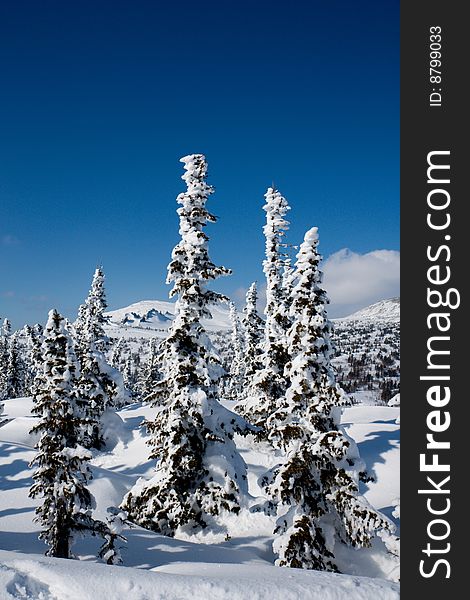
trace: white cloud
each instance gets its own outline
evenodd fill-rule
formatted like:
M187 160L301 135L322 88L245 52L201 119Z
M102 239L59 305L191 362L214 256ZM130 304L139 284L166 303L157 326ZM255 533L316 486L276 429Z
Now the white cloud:
M330 317L345 316L361 308L377 301L399 295L400 252L391 250L377 250L364 254L355 253L348 249L343 249L329 256L323 264L324 280L323 284L331 300L330 308L328 312Z

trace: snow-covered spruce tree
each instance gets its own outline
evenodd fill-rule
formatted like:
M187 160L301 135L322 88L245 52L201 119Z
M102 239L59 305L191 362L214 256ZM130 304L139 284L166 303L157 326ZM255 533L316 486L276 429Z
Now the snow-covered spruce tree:
M285 375L285 367L289 359L287 336L287 332L291 322L288 311L288 301L284 287L285 277L286 246L283 240L290 223L284 218L290 209L286 200L277 189L269 187L265 195L266 202L263 208L266 212L267 220L263 230L266 238L266 257L263 263L263 267L267 284L265 313L266 317L263 350L263 369L256 372L248 391L249 399L239 407L245 416L255 424L263 425L267 418L276 410L278 399L284 396L288 385Z
M244 362L244 380L243 385L245 389L248 389L253 378L263 367L262 360L264 329L265 323L258 313L257 304L258 299L256 282L253 282L247 291L246 296L246 302L243 311L244 314L242 320L244 335L244 352L243 356Z
M125 387L122 374L107 362L104 352L108 347L109 342L103 327L105 320L103 314L106 307L106 302L104 288L104 275L101 268L97 268L94 274L90 291L84 304L80 306L78 317L75 323L75 335L78 357L80 364L80 379L78 383L80 396L85 404L87 427L87 435L83 441L85 447L100 449L105 444L101 419L104 412L108 409L119 408L130 401L130 396Z
M201 324L201 317L210 318L210 304L221 299L220 295L205 288L208 282L231 272L227 268L217 266L210 260L208 252L208 238L204 231L206 225L217 220L206 210L206 202L213 189L206 183L207 167L204 155L198 154L181 158L186 172L183 177L188 190L178 196L181 241L174 248L168 270L167 283L174 283L170 296L177 296L174 320L162 348L163 379L156 384L152 399L157 408L155 419L146 425L150 434L151 458L158 460L155 476L149 481L140 480L124 499L123 504L131 519L142 526L172 537L178 530L190 533L207 526L213 517L225 511L238 512L240 508L239 492L246 491L246 466L236 449L232 438L237 419L219 404L216 397L216 383L222 372L218 359Z
M30 432L39 434L40 438L36 445L37 452L30 466L37 466L33 476L34 482L30 490L30 497L41 498L42 502L36 510L36 521L44 528L39 537L50 547L46 555L63 558L70 558L74 537L88 532L95 535L116 537L104 523L95 520L90 516L95 501L86 486L92 476L88 464L92 454L81 445L84 422L81 401L77 391L77 379L79 367L70 335L66 328L64 318L54 309L49 314L42 346L44 360L42 373L39 379L39 388L34 398L33 414L39 417L39 421Z
M8 360L8 355L9 347L8 338L0 332L0 400L4 400L7 399L7 382Z
M7 338L11 335L12 329L11 324L8 318L5 318L2 325L2 329L1 334L6 338Z
M18 335L18 331L7 339L8 348L7 351L7 361L5 385L5 398L17 398L23 396L25 391L24 386L25 369L19 346Z
M376 511L358 494L359 471L362 467L355 443L339 430L340 407L345 396L336 383L330 360L333 354L331 339L331 327L326 314L327 295L321 286L322 275L319 269L318 238L317 228L312 228L306 234L297 257L290 312L293 322L288 335L290 360L287 366L289 387L284 397L279 400L277 409L266 421L267 436L274 446L285 451L285 462L273 468L263 479L269 499L268 507L280 515L275 533L279 536L274 543L278 565L323 570L337 570L334 554L335 543L343 543L358 547L368 546L378 530L390 528L390 522Z
M129 390L131 398L136 397L137 393L136 387L137 381L137 366L135 363L135 358L131 352L129 352L125 364L123 372L123 378L125 386Z
M124 370L126 357L129 351L128 347L124 338L120 337L114 344L112 348L110 359L110 363L112 367L122 372Z
M150 339L149 352L145 363L141 371L142 375L139 385L141 395L144 402L146 402L148 398L154 391L158 382L162 379L162 356L161 341L156 338Z
M240 319L235 306L231 301L230 306L230 320L232 327L231 340L233 355L233 359L230 366L229 385L227 386L228 398L239 401L243 398L246 392L244 388L245 371L244 338Z
M96 349L103 353L109 348L109 340L104 331L104 325L106 322L104 315L107 305L104 283L105 277L102 267L97 267L94 273L90 290L87 298L85 302L85 309L84 313L85 321L85 329L93 341Z
M36 390L36 377L42 367L42 352L41 348L42 342L42 333L43 329L41 325L38 324L33 326L26 325L23 329L23 335L25 342L25 350L23 360L25 372L24 381L24 386L25 394L34 397Z

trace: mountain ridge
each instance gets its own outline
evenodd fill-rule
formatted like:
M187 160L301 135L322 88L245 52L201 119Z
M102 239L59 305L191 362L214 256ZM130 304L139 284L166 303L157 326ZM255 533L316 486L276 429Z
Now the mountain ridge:
M109 328L125 328L143 330L165 332L169 327L174 317L175 303L167 301L153 300L143 300L115 310L107 311L105 315ZM336 322L362 321L371 322L400 322L400 297L395 297L382 300L367 306L347 316L333 319ZM203 325L207 331L231 331L231 325L229 313L229 305L222 302L211 307L213 319L203 319Z
M376 321L383 322L387 321L398 322L400 321L400 296L387 299L381 300L363 308L345 317L334 319L336 321Z

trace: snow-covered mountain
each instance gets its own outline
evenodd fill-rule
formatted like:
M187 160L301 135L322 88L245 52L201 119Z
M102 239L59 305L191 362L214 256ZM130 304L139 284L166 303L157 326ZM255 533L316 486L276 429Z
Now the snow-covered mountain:
M123 335L127 337L132 334L138 337L164 336L174 318L175 304L171 302L156 300L144 300L120 309L109 311L105 313L108 323L108 334L114 337ZM222 332L231 330L229 311L229 305L222 302L211 307L212 319L203 319L202 323L206 330L210 332L222 331Z
M358 311L346 317L340 319L336 319L336 321L371 321L382 322L386 321L391 322L400 322L400 297L396 297L377 302Z
M174 317L175 304L172 302L156 300L144 300L116 310L108 311L105 315L108 320L108 334L114 337L125 337L134 336L139 338L158 337L164 337ZM339 322L359 321L374 322L400 322L400 298L391 298L368 306L346 317L333 320ZM208 332L227 332L231 330L228 304L222 302L211 307L213 318L203 320L203 325Z

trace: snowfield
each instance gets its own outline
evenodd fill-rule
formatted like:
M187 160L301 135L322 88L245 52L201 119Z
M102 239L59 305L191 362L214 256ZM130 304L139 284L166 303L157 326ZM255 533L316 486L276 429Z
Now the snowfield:
M38 600L181 600L185 599L226 600L299 600L304 599L347 600L397 600L399 596L397 586L380 580L300 570L289 570L261 565L224 565L197 563L189 563L186 569L161 569L143 570L109 566L0 551L0 599L5 600L23 598Z
M28 465L33 457L35 439L28 433L36 419L30 415L32 403L28 397L5 401L5 419L0 432L0 599L23 598L34 600L92 600L215 599L249 599L394 600L399 598L398 585L386 579L397 579L398 560L387 551L379 539L371 549L354 550L343 547L335 549L343 575L274 567L272 547L274 519L249 509L264 499L256 479L278 461L272 450L246 438L236 438L237 445L247 465L250 500L238 516L233 515L226 518L220 530L181 539L167 538L136 526L124 531L128 541L122 551L125 566L113 567L97 563L96 552L101 540L89 538L80 541L73 547L78 560L44 558L46 546L37 539L38 527L33 521L36 502L28 497L32 471ZM117 506L139 477L150 478L155 461L148 461L145 430L139 427L143 419L152 417L153 409L136 404L108 417L106 424L107 450L96 454L92 462L94 479L89 486L97 501L96 517L104 518L108 506ZM354 438L374 480L363 485L362 492L371 504L397 523L393 513L399 498L399 407L356 406L344 410L343 425L350 436ZM229 409L233 403L226 401L225 406Z

